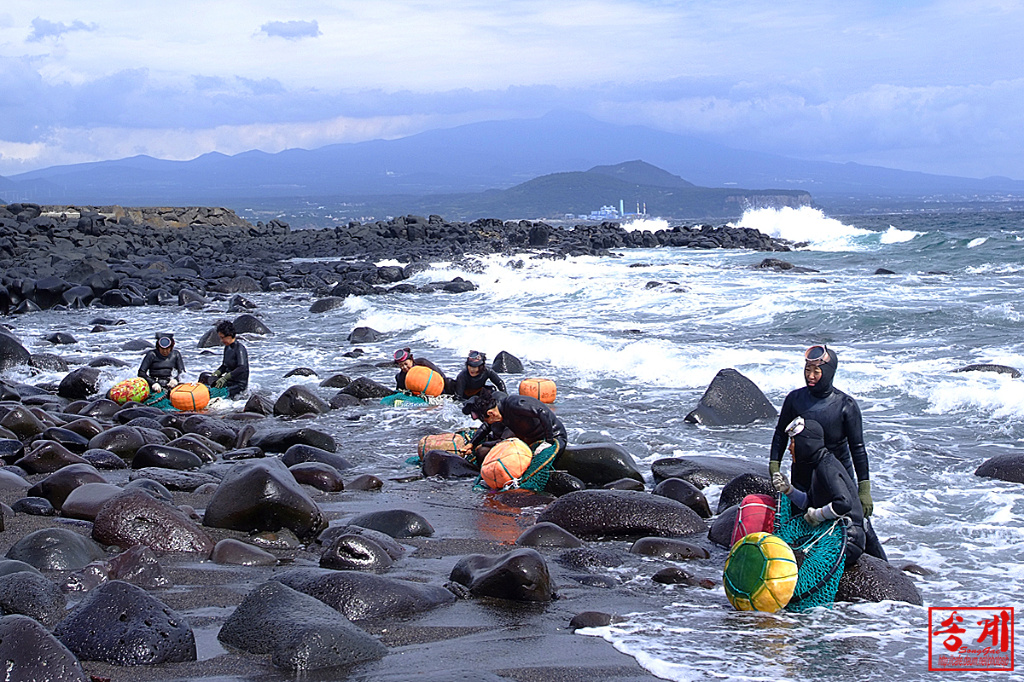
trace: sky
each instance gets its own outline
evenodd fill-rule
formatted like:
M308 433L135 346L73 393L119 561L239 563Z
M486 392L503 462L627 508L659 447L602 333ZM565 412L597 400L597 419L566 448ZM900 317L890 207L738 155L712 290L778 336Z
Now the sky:
M1024 0L913 1L669 0L377 0L371 1L189 0L5 0L0 5L0 176L49 166L143 155L184 161L209 152L276 151L403 136L485 120L538 117L554 110L578 111L607 122L642 125L744 149L815 160L853 162L967 177L1024 177Z

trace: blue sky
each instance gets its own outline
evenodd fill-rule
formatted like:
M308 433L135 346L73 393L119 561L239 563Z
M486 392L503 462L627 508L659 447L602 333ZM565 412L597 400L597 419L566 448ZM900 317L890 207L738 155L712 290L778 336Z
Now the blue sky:
M0 176L47 166L144 154L182 161L212 151L234 154L251 149L269 151L400 136L482 120L540 116L554 109L580 111L602 120L689 134L735 147L819 160L860 162L911 170L979 177L1000 174L1024 180L1024 0L864 2L568 0L445 1L411 0L344 1L140 0L5 0L0 8Z

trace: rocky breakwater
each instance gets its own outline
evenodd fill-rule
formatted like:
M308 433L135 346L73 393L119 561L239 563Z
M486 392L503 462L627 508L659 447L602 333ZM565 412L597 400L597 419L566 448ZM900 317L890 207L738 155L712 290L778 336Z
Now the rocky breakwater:
M181 290L195 291L201 296L290 289L311 290L315 295L340 297L409 290L405 280L426 262L457 261L474 254L510 254L530 250L554 257L608 254L610 249L664 246L688 248L741 248L766 251L788 250L788 245L749 228L681 226L655 231L627 231L615 222L562 228L538 222L482 219L471 222L449 222L438 216L401 216L385 221L340 225L330 229L294 230L278 220L253 225L224 208L45 207L21 202L0 207L0 314L64 307L183 304ZM469 282L434 282L427 288L455 293L474 288ZM379 268L372 263L386 257L410 262L411 266ZM292 263L292 258L318 258L317 262Z

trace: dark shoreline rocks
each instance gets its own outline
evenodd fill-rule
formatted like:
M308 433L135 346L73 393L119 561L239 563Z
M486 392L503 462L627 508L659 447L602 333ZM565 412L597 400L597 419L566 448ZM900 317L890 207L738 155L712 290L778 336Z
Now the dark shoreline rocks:
M420 263L439 260L458 261L471 254L512 253L534 248L549 256L608 255L611 249L670 247L707 249L740 248L762 251L789 251L789 245L749 228L680 225L657 231L628 231L613 222L564 228L523 220L480 219L472 222L449 222L438 216L402 216L370 223L352 222L329 229L294 230L279 220L253 225L224 208L147 208L50 206L22 203L0 207L0 315L53 308L114 307L175 304L203 308L211 297L255 291L310 290L320 299L310 310L328 312L349 295L379 294L416 289L406 282ZM418 290L454 293L474 290L476 285L457 278L450 282L432 282ZM409 261L407 267L373 265L383 257ZM336 261L286 263L292 258L340 259ZM9 361L0 347L0 369Z

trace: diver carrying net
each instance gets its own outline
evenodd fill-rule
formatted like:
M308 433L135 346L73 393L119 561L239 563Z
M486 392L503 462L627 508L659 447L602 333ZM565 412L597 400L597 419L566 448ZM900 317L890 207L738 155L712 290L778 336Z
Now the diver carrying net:
M815 526L810 525L799 511L795 514L789 498L781 494L774 523L774 534L786 541L794 551L803 554L804 558L799 566L798 579L793 595L785 609L792 611L802 611L818 606L830 606L834 600L844 568L847 537L845 521L841 518Z

